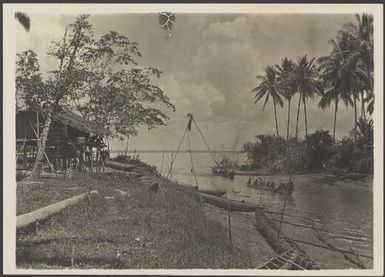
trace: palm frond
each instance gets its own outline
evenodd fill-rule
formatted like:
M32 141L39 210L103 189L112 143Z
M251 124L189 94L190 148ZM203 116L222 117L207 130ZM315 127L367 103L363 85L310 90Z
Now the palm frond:
M16 18L19 22L24 28L27 32L30 30L30 19L28 15L24 13L20 12L16 12L15 15L15 20Z

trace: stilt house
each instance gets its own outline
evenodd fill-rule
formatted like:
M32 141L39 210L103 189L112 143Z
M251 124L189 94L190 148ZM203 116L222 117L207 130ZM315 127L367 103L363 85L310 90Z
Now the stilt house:
M103 140L103 136L104 132L93 123L70 111L64 111L54 115L48 135L44 157L44 166L57 171L64 171L71 168L79 171L84 170L87 166L92 172L92 167L97 165L100 159L100 150L106 146ZM37 133L41 134L44 121L43 115L38 117L37 112L31 111L19 111L16 115L16 137L17 169L27 169L33 167L38 148L37 139ZM37 125L40 126L38 131Z

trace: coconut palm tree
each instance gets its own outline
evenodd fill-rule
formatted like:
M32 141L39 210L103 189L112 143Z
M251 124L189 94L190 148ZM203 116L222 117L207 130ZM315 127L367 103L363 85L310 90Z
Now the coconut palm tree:
M292 82L295 66L292 60L286 57L281 61L281 65L277 65L277 71L279 78L279 83L284 96L288 103L288 109L287 128L287 132L286 137L287 141L289 139L290 127L291 100L292 98L296 92Z
M298 58L297 63L295 67L292 84L297 92L299 92L299 99L297 113L296 136L298 138L298 126L300 106L302 100L304 108L304 113L306 137L308 134L307 114L306 107L306 99L314 99L314 96L322 93L322 83L319 78L318 71L315 62L314 64L315 58L307 61L307 54Z
M352 100L355 96L350 92L352 91L351 84L349 77L342 74L341 67L342 61L334 56L332 55L326 57L322 57L318 60L320 65L319 68L321 72L320 75L324 88L321 99L318 106L323 109L330 106L333 101L335 105L334 115L333 132L333 139L335 142L335 137L337 118L338 105L340 101L344 102L346 106L353 105L353 100Z
M330 106L330 101L335 100L335 111L334 124L333 137L335 140L335 133L338 104L339 100L343 100L346 106L354 106L354 128L356 128L357 116L357 107L356 102L361 85L361 80L354 67L348 68L344 66L345 61L353 46L350 37L344 33L339 33L335 39L329 41L333 48L329 56L319 58L318 60L325 91L319 103L319 107L323 108Z
M361 15L357 14L355 15L356 21L355 23L346 23L340 31L341 34L345 34L350 39L351 47L345 56L344 64L343 66L345 71L355 71L362 81L362 86L360 91L361 109L361 116L365 120L362 122L366 123L365 102L369 102L368 111L371 115L373 111L374 102L373 83L373 71L374 67L373 52L374 46L373 29L374 31L373 22L373 16L364 13Z
M19 22L24 28L27 32L30 30L30 19L28 15L24 13L20 12L16 12L15 15L15 19L19 21Z
M264 75L255 76L262 81L251 91L255 93L255 103L259 102L260 100L264 98L263 110L271 97L273 103L275 120L276 130L277 135L279 138L279 132L277 116L276 109L276 105L283 107L283 103L279 84L276 71L274 66L266 66Z

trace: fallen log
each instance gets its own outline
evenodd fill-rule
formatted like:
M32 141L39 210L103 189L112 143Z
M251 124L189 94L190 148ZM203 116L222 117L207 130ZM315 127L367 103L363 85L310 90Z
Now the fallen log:
M317 264L308 257L304 250L292 241L283 235L282 231L280 232L276 226L268 219L262 210L255 210L255 216L256 220L255 222L255 226L259 232L265 239L276 253L279 255L288 251L294 247L298 254L294 261L298 265L306 269L319 269Z
M247 212L254 212L257 210L262 210L263 208L264 207L255 204L247 203L239 202L241 201L230 200L230 210L232 211ZM207 203L221 208L228 209L228 199L226 199L219 197L203 193L200 193L201 196L203 200Z
M215 196L221 196L227 193L227 191L226 190L218 189L199 189L199 192L202 193L203 193Z
M54 214L55 214L68 207L76 204L89 195L89 193L83 193L81 194L62 201L55 203L34 211L29 213L17 216L16 221L16 228L18 229L29 225L37 221L43 220L49 217ZM91 191L90 194L98 193L96 191Z
M106 162L105 160L105 165L110 168L125 171L131 171L137 167L137 165L128 164L120 163L109 160L107 160Z

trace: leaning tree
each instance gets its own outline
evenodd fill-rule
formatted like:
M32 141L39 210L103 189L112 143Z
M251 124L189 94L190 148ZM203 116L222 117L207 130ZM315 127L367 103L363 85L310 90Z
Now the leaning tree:
M148 68L139 66L136 60L141 56L137 43L130 40L126 37L115 32L110 32L95 40L88 15L80 15L74 22L68 25L61 40L52 42L47 55L57 61L57 67L42 78L38 66L38 60L36 54L31 50L18 54L16 90L18 102L29 108L34 108L31 99L39 99L39 107L45 117L39 139L39 146L33 171L31 177L36 176L42 160L49 131L53 116L64 109L75 109L88 119L93 120L100 126L104 128L109 136L136 134L137 126L144 125L150 128L165 124L167 117L160 109L165 106L170 109L175 109L170 100L154 82L154 78L159 78L161 72L154 68ZM29 81L33 79L35 85L29 85Z

